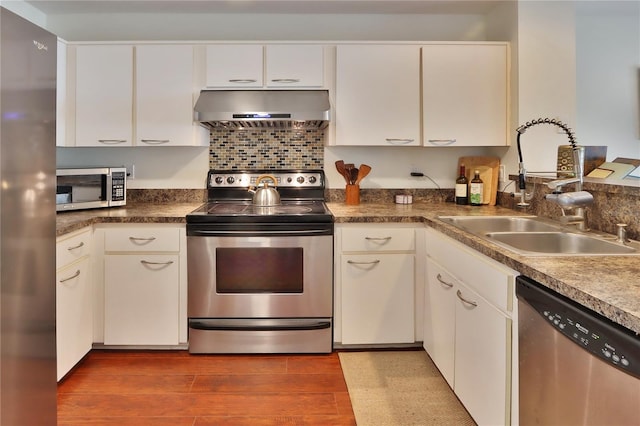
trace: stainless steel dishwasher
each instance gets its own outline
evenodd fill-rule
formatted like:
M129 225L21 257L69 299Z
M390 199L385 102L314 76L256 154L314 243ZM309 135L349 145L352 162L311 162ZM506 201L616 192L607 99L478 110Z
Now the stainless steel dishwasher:
M516 277L516 293L519 300L519 401L520 425L640 425L640 336L526 277Z

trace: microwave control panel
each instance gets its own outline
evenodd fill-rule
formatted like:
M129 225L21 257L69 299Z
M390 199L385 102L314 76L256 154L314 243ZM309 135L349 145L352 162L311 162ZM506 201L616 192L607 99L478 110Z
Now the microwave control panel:
M111 201L125 201L125 193L126 189L125 184L126 176L126 172L112 172L112 194Z

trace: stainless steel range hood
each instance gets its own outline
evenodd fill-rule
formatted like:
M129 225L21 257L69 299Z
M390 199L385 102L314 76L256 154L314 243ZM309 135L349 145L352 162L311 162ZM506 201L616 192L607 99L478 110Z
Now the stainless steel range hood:
M275 128L280 129L322 129L326 128L330 119L330 104L327 90L202 90L194 108L194 120L206 127L213 129Z

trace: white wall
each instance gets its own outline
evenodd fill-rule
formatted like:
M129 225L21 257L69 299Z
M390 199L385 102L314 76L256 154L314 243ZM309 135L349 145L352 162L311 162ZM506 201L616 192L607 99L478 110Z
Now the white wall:
M617 157L640 158L640 7L640 2L614 2L605 10L589 3L579 9L577 17L577 124L579 143L585 145L608 145L607 159L611 161Z
M48 29L47 22L47 18L45 14L39 10L21 0L0 0L0 5L6 9L43 28Z
M414 40L482 40L484 36L484 22L482 17L473 15L442 15L407 14L382 15L338 14L147 14L114 14L50 15L48 21L49 29L64 39L70 41L184 40Z

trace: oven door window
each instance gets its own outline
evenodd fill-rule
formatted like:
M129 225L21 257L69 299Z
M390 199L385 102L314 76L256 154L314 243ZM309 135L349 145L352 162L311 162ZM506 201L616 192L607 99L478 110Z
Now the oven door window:
M233 248L216 248L216 293L303 293L303 247L287 247L283 248L273 247L235 247Z

